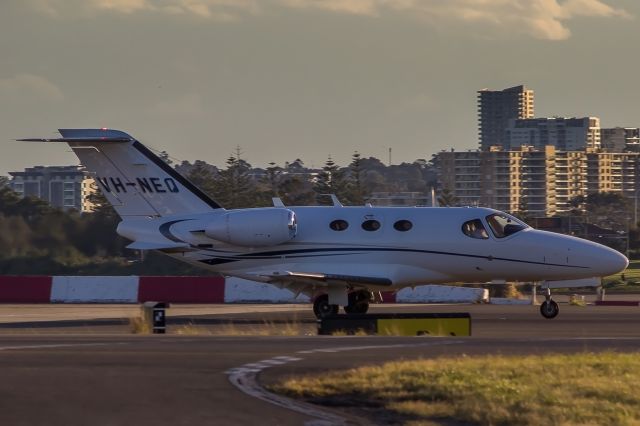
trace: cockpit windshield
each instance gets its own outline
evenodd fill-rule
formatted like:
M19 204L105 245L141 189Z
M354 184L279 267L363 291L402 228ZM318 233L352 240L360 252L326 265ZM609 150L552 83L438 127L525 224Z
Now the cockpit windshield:
M503 238L516 233L524 229L528 228L528 225L512 216L505 213L496 213L486 217L486 220L496 238Z

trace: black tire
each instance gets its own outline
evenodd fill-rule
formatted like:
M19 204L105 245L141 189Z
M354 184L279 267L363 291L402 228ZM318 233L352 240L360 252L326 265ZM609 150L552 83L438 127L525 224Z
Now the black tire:
M366 290L361 290L349 293L348 298L348 305L343 306L345 313L350 314L363 314L367 312L369 307L370 292Z
M343 307L346 314L364 314L368 311L369 307L369 303L365 302L359 302L353 305L348 305Z
M328 295L324 294L325 295L318 296L314 302L313 309L315 316L320 319L327 317L338 313L339 307L338 305L333 305L329 304L328 299Z
M553 300L545 300L540 307L540 312L543 317L547 319L553 319L558 315L559 311L559 307L557 303Z
M365 302L361 302L356 305L356 310L358 314L366 314L369 308L369 303Z

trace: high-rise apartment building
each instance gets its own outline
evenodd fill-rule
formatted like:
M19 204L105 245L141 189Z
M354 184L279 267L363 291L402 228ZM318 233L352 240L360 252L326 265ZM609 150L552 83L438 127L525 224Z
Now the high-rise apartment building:
M83 212L92 211L93 206L89 199L89 195L95 192L95 184L93 178L80 166L38 166L29 168L21 172L9 172L12 178L9 184L11 188L21 196L33 196L48 201L51 205L65 210L74 209Z
M553 147L540 151L527 147L513 151L505 151L493 146L489 151L443 152L437 154L437 163L439 171L439 186L450 190L457 200L459 205L474 205L485 206L508 212L525 211L541 215L555 215L555 182L553 174Z
M601 128L601 148L610 152L640 152L640 128L630 128L617 127L615 128Z
M560 151L551 145L541 149L525 146L507 152L496 147L488 151L440 152L435 159L439 170L439 189L447 188L458 199L458 205L478 205L511 212L525 211L531 216L551 216L570 212L573 208L580 208L572 202L576 197L601 192L616 192L631 198L635 198L639 183L640 153L621 153L603 152L590 149L579 151Z
M492 146L504 146L505 130L509 124L509 120L517 119L532 118L534 115L534 91L526 88L522 85L498 91L493 91L488 89L478 90L478 105L479 135L480 149L486 151Z
M504 140L502 146L506 150L512 150L517 149L521 146L532 146L541 150L550 145L555 147L559 150L566 151L583 150L589 148L598 149L601 145L601 137L600 120L596 117L568 118L553 117L551 118L540 118L514 119L510 120L505 130Z

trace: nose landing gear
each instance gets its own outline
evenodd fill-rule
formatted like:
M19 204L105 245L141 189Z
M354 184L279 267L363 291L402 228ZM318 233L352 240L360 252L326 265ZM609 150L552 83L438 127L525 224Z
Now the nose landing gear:
M549 288L546 288L545 301L541 304L540 308L540 312L543 317L547 319L553 319L558 315L559 311L559 307L557 303L551 297L551 292Z

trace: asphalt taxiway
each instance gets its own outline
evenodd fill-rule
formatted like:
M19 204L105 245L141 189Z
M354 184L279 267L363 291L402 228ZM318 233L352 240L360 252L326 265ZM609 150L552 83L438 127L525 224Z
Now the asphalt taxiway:
M384 362L388 360L482 354L531 354L610 350L628 352L640 352L639 307L578 307L561 305L561 315L552 321L541 318L535 306L456 305L452 306L397 306L375 307L373 311L463 311L472 313L474 336L466 338L400 337L333 337L309 335L275 336L244 335L232 336L215 335L216 330L234 322L250 327L278 327L298 321L302 335L316 326L307 310L254 312L245 305L244 312L223 312L211 307L189 317L187 307L169 319L169 327L174 329L189 323L188 334L147 336L126 334L126 324L95 325L92 332L87 331L89 319L67 319L64 326L53 327L54 321L42 321L48 327L38 328L32 320L0 323L0 419L4 425L124 425L137 424L174 425L280 424L284 425L357 423L365 421L336 409L328 411L277 397L266 390L269 385L291 374L314 373ZM7 315L20 307L0 307L0 315Z

